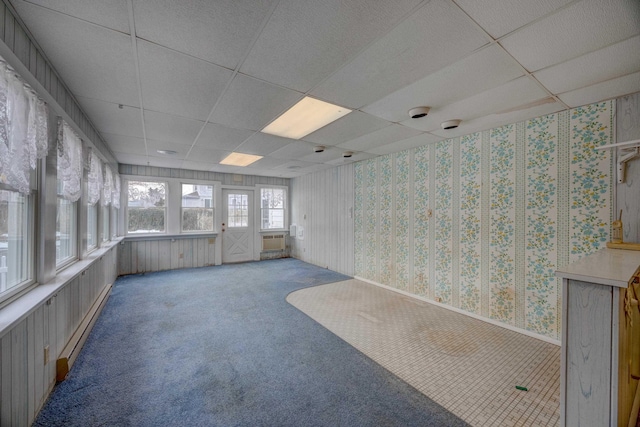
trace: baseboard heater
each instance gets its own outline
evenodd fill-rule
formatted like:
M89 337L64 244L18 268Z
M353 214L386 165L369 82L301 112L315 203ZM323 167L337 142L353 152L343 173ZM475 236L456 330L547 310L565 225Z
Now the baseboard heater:
M60 354L56 364L56 381L60 382L65 380L67 375L81 350L91 330L108 299L112 289L112 284L108 284L102 291L63 350Z

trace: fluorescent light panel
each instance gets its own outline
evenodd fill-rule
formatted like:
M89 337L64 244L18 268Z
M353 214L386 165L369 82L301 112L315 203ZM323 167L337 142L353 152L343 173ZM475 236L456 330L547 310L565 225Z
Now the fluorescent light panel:
M294 139L299 139L344 116L352 111L352 110L309 97L305 97L262 130L262 132L278 136Z
M241 153L233 152L219 163L221 164L245 167L264 157L263 156L253 155Z

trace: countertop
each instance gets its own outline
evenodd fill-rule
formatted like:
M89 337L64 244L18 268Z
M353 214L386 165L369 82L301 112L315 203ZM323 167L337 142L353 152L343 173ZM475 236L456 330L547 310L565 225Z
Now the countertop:
M564 278L623 288L627 288L629 283L640 267L640 251L636 251L604 248L598 251L564 267L556 270L556 276Z

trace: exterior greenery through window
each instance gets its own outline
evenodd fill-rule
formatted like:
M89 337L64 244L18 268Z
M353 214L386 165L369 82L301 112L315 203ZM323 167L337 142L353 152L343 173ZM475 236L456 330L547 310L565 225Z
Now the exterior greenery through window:
M166 213L166 184L162 182L129 181L127 187L128 194L127 203L127 234L144 233L163 233L166 229L165 223Z
M283 229L285 225L286 190L282 188L261 188L261 229Z
M182 184L182 195L181 214L182 232L213 231L214 229L213 186L209 185L195 184Z

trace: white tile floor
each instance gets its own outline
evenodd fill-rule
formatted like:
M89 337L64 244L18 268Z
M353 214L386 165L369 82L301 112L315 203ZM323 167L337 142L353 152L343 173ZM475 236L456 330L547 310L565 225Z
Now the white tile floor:
M357 280L350 280L296 291L288 296L287 301L427 396L473 426L556 426L559 422L560 348L554 345ZM516 390L516 386L528 387L528 391Z

